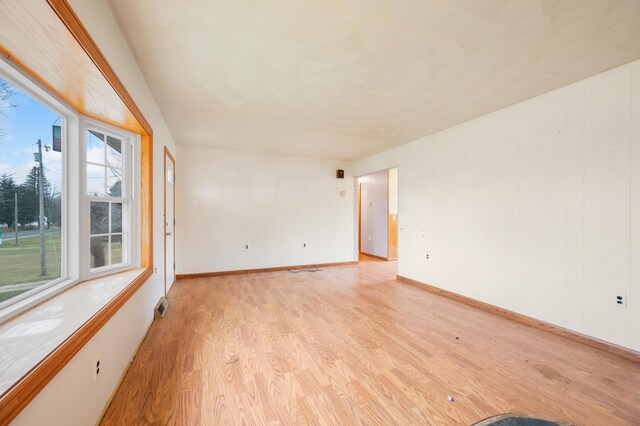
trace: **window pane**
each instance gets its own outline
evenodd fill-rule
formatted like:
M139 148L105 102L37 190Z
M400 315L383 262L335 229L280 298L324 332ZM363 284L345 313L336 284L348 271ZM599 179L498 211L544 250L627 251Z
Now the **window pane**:
M106 191L105 174L106 170L105 167L88 164L87 167L87 194L93 196L104 196L108 193Z
M122 167L122 141L116 138L111 136L107 136L107 164L109 167L121 169Z
M122 222L122 211L123 207L122 203L111 203L111 233L119 233L123 231Z
M123 195L122 192L121 181L122 171L115 169L107 169L107 175L108 173L107 182L108 195L115 197L120 197Z
M90 246L91 258L91 262L90 264L91 268L97 268L109 265L108 264L108 250L109 236L102 236L100 237L91 237Z
M123 263L125 258L124 253L123 239L126 238L124 235L112 235L111 238L111 258L112 264L116 264Z
M105 234L109 233L109 203L105 202L90 202L90 229L92 235L101 234Z
M104 135L95 131L89 130L87 132L87 161L89 162L101 164L106 164L105 159L105 150Z
M62 175L62 151L65 147L65 141L62 137L64 121L55 113L49 110L0 76L0 233L0 303L4 302L61 277L62 239L62 204L63 198ZM40 191L43 195L43 217L40 221ZM18 210L18 220L16 225L15 215L16 199ZM41 240L39 231L42 225L44 235ZM42 169L42 185L40 185L40 173ZM43 158L40 158L38 140ZM44 249L41 255L41 242Z

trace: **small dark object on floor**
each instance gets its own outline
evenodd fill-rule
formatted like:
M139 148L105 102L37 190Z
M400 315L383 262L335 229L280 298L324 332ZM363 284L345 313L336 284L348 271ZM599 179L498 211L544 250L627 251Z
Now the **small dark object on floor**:
M514 414L503 414L483 420L483 421L476 423L472 426L569 426L569 424L555 421L532 417L526 415Z
M323 270L318 267L314 265L312 267L303 269L296 269L288 270L288 272L293 273L312 272L317 272Z
M459 337L456 336L456 340L459 340Z

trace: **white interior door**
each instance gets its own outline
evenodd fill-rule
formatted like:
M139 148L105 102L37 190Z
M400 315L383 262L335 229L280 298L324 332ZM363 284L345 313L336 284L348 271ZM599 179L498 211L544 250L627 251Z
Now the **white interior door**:
M165 229L164 245L165 259L165 296L175 281L175 159L165 147L165 169L164 173L165 193L164 217Z

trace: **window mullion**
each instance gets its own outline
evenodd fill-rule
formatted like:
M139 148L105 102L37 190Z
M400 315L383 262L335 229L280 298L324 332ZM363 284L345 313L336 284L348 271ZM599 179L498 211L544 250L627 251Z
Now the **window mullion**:
M108 168L106 164L107 160L106 161L107 149L107 144L106 140L107 138L105 134L104 136L104 149L103 147L104 153L104 158L105 164L103 165L104 173L104 179L103 184L104 190L104 194L108 194L107 179L108 181L107 175L108 177Z
M75 209L76 220L72 220L69 224L73 227L73 239L70 243L78 253L75 257L73 266L75 275L77 279L83 279L86 275L85 260L89 241L85 240L88 209L84 196L87 190L86 186L87 168L83 161L86 157L86 147L83 136L84 126L84 118L78 115L74 132L73 144L67 143L67 148L68 154L73 154L69 158L68 168L69 172L77 176L79 180L70 179L68 188L71 194L71 186L73 183L73 198L71 196L67 205L70 211ZM71 149L73 145L73 152Z
M108 202L108 226L109 234L107 247L108 253L108 263L110 267L112 264L111 252L112 252L111 248L111 244L112 222L112 202Z

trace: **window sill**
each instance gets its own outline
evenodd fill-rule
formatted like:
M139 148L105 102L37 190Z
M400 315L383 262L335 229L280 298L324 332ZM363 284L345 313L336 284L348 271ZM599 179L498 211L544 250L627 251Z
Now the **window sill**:
M46 283L35 293L21 299L21 295L17 297L17 301L12 303L8 306L4 307L0 310L0 328L3 326L13 318L28 310L57 295L78 282L78 280L66 279L61 280L59 279L52 283Z
M0 371L0 424L8 423L64 366L118 310L152 274L152 268L139 268L83 282L72 287L39 305L0 325L0 363L3 367Z

